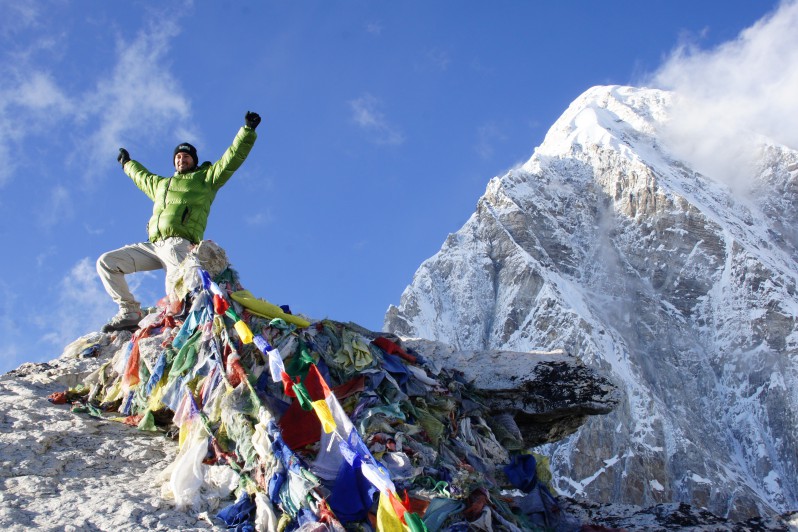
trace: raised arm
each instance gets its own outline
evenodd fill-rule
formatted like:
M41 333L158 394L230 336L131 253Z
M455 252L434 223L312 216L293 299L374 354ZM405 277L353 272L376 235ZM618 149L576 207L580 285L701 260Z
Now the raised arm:
M217 190L227 182L233 174L241 165L248 155L257 137L255 130L259 124L261 120L260 116L256 113L248 111L245 116L245 124L238 132L231 145L217 162L212 165L207 178L211 183L213 188Z
M162 177L148 171L145 167L138 162L130 159L128 151L124 148L120 148L117 160L122 166L125 173L133 180L137 187L145 193L150 199L154 201L157 181Z

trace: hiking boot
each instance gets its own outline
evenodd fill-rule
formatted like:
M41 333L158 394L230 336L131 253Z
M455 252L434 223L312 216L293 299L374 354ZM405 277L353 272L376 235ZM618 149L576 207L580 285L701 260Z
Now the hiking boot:
M111 318L107 324L102 327L102 332L107 333L124 330L134 331L138 328L138 324L143 318L141 310L123 310L121 309L115 316Z

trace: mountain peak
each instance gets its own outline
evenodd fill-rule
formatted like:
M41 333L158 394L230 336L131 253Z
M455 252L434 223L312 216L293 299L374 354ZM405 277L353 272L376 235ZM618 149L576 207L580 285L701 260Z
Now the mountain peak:
M610 148L620 152L634 152L623 147L630 146L630 140L643 136L654 135L667 115L667 109L672 97L670 93L654 89L644 89L626 86L596 86L586 91L574 101L549 130L542 144L534 152L540 157L556 157L583 149Z
M678 501L704 506L721 515L742 517L779 512L798 506L798 465L793 456L798 444L791 420L798 414L798 400L792 392L798 384L798 348L795 234L797 181L790 170L798 153L782 146L757 146L760 157L748 180L746 193L704 175L670 151L666 130L677 95L654 89L610 86L591 88L573 102L552 127L527 164L491 181L471 218L436 254L421 265L397 306L389 309L384 329L410 336L421 336L470 348L527 350L564 348L593 366L608 371L625 392L626 401L610 415L589 422L573 436L544 450L552 453L556 487L561 493L587 496L597 501L647 504Z

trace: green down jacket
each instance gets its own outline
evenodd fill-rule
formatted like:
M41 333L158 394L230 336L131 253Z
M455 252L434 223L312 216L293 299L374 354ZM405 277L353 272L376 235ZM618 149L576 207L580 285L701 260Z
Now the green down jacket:
M226 183L247 157L257 136L254 130L244 126L238 132L232 144L216 163L205 162L192 172L165 177L150 173L146 168L137 161L131 160L124 165L124 171L147 196L154 201L153 213L148 223L148 238L152 242L175 236L185 238L194 243L200 242L203 238L211 205L219 189Z

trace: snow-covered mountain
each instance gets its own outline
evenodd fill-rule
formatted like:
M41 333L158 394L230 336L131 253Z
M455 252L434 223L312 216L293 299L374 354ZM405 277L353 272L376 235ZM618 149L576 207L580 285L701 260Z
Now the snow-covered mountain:
M471 218L460 230L449 236L439 252L421 265L397 306L388 310L384 330L407 336L439 340L463 349L507 349L516 351L564 348L615 378L626 398L612 414L594 417L572 437L547 447L560 493L601 501L647 505L662 502L687 502L735 518L798 508L798 305L798 151L762 141L758 165L742 194L697 172L667 149L662 135L675 95L657 90L613 86L592 88L577 99L554 125L526 164L490 181Z

